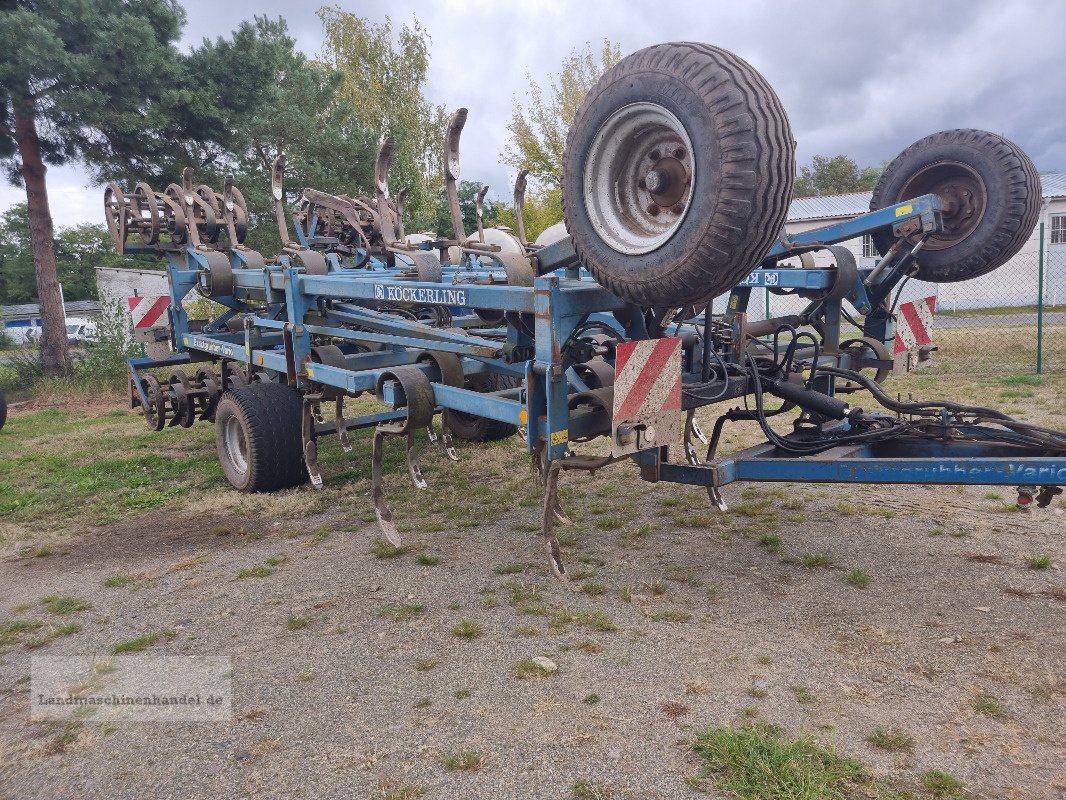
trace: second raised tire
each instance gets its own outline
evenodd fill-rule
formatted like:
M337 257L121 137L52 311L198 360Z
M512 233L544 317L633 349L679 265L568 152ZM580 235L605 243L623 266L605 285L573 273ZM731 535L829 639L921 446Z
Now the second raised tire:
M1016 254L1031 235L1040 213L1041 185L1036 166L1020 147L1000 135L976 129L953 129L926 136L906 149L887 166L873 192L870 208L876 210L926 194L937 194L944 204L943 231L931 237L917 256L917 278L932 282L955 282L979 277L999 267ZM873 241L883 256L896 241L890 228L873 233ZM911 238L916 245L918 234Z
M216 446L222 469L228 481L238 490L244 492L269 492L297 486L307 481L308 474L304 464L302 448L302 397L287 385L271 383L254 383L227 391L219 402L215 418Z
M603 75L580 106L567 139L563 167L563 200L565 221L578 255L600 283L616 295L645 307L674 307L700 303L731 288L764 257L783 227L795 174L793 138L786 113L774 90L754 68L733 53L706 44L678 42L647 47L623 59Z

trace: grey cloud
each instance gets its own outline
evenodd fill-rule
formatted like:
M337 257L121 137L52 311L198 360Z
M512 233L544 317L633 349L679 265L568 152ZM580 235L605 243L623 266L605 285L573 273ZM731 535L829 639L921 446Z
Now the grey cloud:
M1024 146L1042 170L1066 170L1066 84L1062 62L1062 32L1066 30L1066 3L943 0L913 4L849 2L694 1L638 3L462 0L341 2L340 7L378 21L388 14L397 25L417 16L433 37L429 93L450 110L463 104L471 110L463 148L463 176L490 184L496 197L509 197L513 172L499 163L513 98L527 95L526 72L543 82L573 48L608 37L628 52L656 42L683 39L711 42L737 52L762 72L779 93L791 118L801 164L815 154L848 153L864 165L881 163L927 133L954 127L980 127L1002 133ZM226 33L254 13L285 17L300 47L313 56L320 50L321 30L314 3L303 5L277 0L223 4L213 0L184 0L188 16L184 45Z

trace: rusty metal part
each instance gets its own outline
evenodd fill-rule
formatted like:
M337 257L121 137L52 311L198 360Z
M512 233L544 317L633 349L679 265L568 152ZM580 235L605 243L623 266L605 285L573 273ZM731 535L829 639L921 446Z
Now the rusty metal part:
M105 189L104 198L105 216L108 230L113 240L117 251L121 254L124 249L127 233L127 222L130 216L128 201L118 184L111 182Z
M148 374L143 377L141 384L149 404L143 410L145 422L150 430L162 431L166 424L166 413L167 397L156 375Z
M381 142L375 161L375 195L380 229L383 241L388 246L393 246L400 240L395 213L389 206L389 192L388 179L391 166L395 153L395 141L390 135Z
M442 265L438 257L433 252L422 250L414 250L406 254L414 263L418 281L425 282L441 282L443 279Z
M400 547L402 542L395 525L393 515L384 494L382 475L383 447L384 432L379 429L374 431L372 446L372 498L379 527L385 539L395 547Z
M526 232L524 220L524 211L525 195L527 187L527 180L528 170L522 168L519 172L515 182L513 196L515 209L517 236L520 242L524 246L528 246L529 243L526 236Z
M145 245L153 245L158 242L161 231L161 205L165 210L166 206L161 200L153 189L145 182L137 182L130 204L130 218L127 222L128 229L135 231Z
M841 341L840 350L842 354L850 350L870 350L878 362L893 362L893 357L884 343L874 337L861 337ZM854 393L863 389L861 385L848 381L838 382L835 390L836 394ZM876 383L881 384L891 375L892 366L881 366L876 369L873 379ZM852 366L857 371L863 371L857 367Z
M180 368L176 368L171 371L168 379L174 417L170 425L179 425L184 428L190 428L196 422L196 400L198 396L187 373Z
M282 152L273 161L271 173L271 188L272 202L281 242L283 248L289 248L294 245L289 236L285 214L284 197L284 173L286 161L286 156Z
M857 263L854 255L849 248L841 246L832 246L828 248L835 261L836 267L836 273L833 284L824 300L831 302L836 302L844 299L854 290L858 272Z
M981 176L970 166L957 161L942 161L930 165L916 172L901 189L897 202L927 194L936 194L941 198L944 208L941 216L943 229L926 242L924 250L940 250L954 245L966 238L978 227L985 213L988 199L985 183Z
M476 208L476 215L478 234L478 241L484 245L485 241L483 220L484 214L484 200L489 188L487 185L482 185L478 191L475 202Z
M315 415L315 405L320 397L316 395L305 395L302 408L302 446L305 465L312 485L317 489L323 488L323 480L318 463L317 452L317 444L314 437Z
M344 417L344 408L345 394L339 394L336 399L335 406L335 424L337 436L342 449L345 453L350 453L353 449L347 428L347 424Z
M211 298L216 298L232 296L233 290L233 283L232 266L228 256L222 252L210 250L203 250L198 254L208 262L208 269L200 271L198 286L203 294Z
M462 245L467 240L458 193L457 184L460 175L459 146L462 131L467 119L468 113L467 108L459 108L450 118L445 139L444 163L445 167L445 187L456 240Z

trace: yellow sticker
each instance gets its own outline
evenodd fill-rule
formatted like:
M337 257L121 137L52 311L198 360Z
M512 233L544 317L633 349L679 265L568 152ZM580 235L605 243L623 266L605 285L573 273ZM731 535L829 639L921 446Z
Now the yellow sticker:
M519 413L519 421L521 425L527 425L528 415L526 409L521 409Z
M729 306L731 309L735 309L738 304L738 297L735 295L730 299Z
M568 429L563 429L563 430L552 433L550 439L552 447L553 446L559 445L567 443L569 438Z
M306 368L306 372L309 378L313 378L314 376L314 368L313 368L309 366Z
M260 355L258 356L257 357L257 362L261 367L264 363L264 356Z
M913 204L907 204L909 205L901 206L896 209L895 216L898 217L913 213Z

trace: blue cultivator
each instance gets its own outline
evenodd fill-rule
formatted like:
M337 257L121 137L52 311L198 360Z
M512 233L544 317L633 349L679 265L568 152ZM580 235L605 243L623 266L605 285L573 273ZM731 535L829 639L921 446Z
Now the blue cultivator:
M351 430L373 428L373 497L384 536L400 542L382 488L382 452L388 437L402 439L412 482L423 489L414 436L421 429L453 459L452 437L479 442L521 433L546 482L542 533L555 572L566 575L553 529L564 517L556 497L561 470L596 470L619 460L636 463L642 479L704 486L713 505L725 509L719 489L734 481L1012 485L1025 503L1046 506L1066 482L1066 434L1024 423L997 411L953 402L902 402L880 387L890 370L897 290L908 277L951 282L988 273L1015 254L1034 226L1040 195L1039 178L1028 157L1010 141L978 130L945 131L906 149L883 173L869 214L789 238L781 234L794 176L793 139L777 95L752 68L733 54L707 45L676 43L647 48L620 61L591 91L575 118L564 157L563 190L568 237L536 245L502 228L465 232L456 187L463 109L452 118L444 156L455 238L404 234L402 196L389 197L390 139L378 152L375 197L353 198L304 189L290 238L282 184L284 159L275 164L273 190L283 251L270 260L244 246L249 214L231 180L222 193L193 184L191 172L161 194L140 183L129 196L112 184L104 197L110 228L121 251L165 256L170 280L172 356L130 360L131 399L153 429L213 420L224 473L240 491L272 491L309 481L321 487L316 440L334 433L347 451ZM808 304L795 315L752 322L746 308L756 286L799 295ZM736 454L717 453L724 425L741 419L758 422L768 441ZM194 290L228 309L211 323L190 320L181 300ZM874 269L859 269L851 252L837 244L868 234L883 255ZM343 401L366 392L384 404L380 413L348 418ZM708 439L693 420L696 408L723 408ZM611 441L610 455L581 455L580 444L603 436ZM796 409L790 433L776 432L767 420ZM808 253L828 250L835 265L816 269ZM861 329L861 337L841 340L842 319ZM713 315L711 299L729 291L726 311ZM881 410L854 404L860 391ZM514 188L520 211L525 173ZM149 370L170 368L165 382Z

